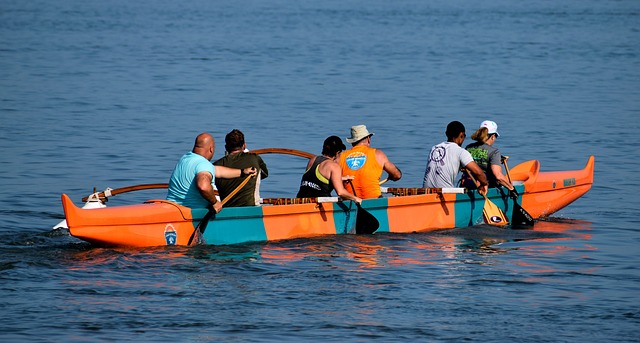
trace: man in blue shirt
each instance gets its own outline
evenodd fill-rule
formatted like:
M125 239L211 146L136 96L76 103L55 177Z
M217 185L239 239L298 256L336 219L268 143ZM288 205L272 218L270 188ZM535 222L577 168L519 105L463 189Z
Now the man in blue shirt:
M170 178L167 196L167 200L172 201L184 206L194 208L206 208L211 205L217 214L222 208L222 204L217 201L214 189L214 182L215 178L234 178L242 176L255 175L257 172L255 168L238 169L221 166L214 166L210 161L214 154L215 148L215 140L209 133L201 133L196 138L192 151L181 157L176 166Z

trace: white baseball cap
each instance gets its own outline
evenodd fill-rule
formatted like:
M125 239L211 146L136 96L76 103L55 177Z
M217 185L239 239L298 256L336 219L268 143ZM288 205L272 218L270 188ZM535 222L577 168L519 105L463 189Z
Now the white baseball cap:
M497 131L498 126L497 125L494 121L486 120L481 123L480 127L485 127L488 129L488 133L490 134L494 134L495 133L498 137L500 136Z

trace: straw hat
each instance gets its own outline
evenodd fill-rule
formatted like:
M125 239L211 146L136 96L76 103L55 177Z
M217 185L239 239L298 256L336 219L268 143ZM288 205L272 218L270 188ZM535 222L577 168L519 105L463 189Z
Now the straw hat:
M345 139L349 143L355 143L369 136L373 136L374 134L375 133L370 133L367 129L365 125L357 125L351 127L351 137Z

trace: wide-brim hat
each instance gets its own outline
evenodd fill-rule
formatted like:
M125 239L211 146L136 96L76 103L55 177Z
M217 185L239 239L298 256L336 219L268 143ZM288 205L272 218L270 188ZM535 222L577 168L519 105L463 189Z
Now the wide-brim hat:
M354 143L359 141L370 136L374 136L374 133L370 133L367 129L365 125L357 125L351 127L351 137L346 138L347 143Z
M501 136L499 135L497 130L498 126L494 121L486 120L481 123L480 127L486 127L488 130L488 134L496 134L497 137Z

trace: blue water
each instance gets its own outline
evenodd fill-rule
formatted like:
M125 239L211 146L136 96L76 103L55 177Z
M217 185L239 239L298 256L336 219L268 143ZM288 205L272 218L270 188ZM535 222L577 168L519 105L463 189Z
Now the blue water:
M142 341L325 341L640 342L639 191L637 136L640 126L640 2L632 0L606 1L281 1L34 1L0 0L0 20L0 342L75 341L85 342ZM77 204L92 191L166 181L177 159L191 148L195 135L207 130L219 141L215 159L223 156L223 135L236 127L245 132L249 148L284 147L319 153L323 139L334 134L347 137L351 125L366 124L375 135L373 140L405 174L392 186L419 187L430 147L443 140L448 121L461 120L470 132L485 119L497 121L501 135L496 144L510 159L509 167L530 159L540 160L543 171L581 169L591 154L596 156L595 181L591 192L529 231L501 230L484 226L425 234L330 237L222 247L115 249L95 248L52 227L64 218L59 195L67 192ZM262 184L262 196L294 196L306 160L289 156L264 155L271 174ZM110 199L109 206L165 197L163 190L124 193Z

